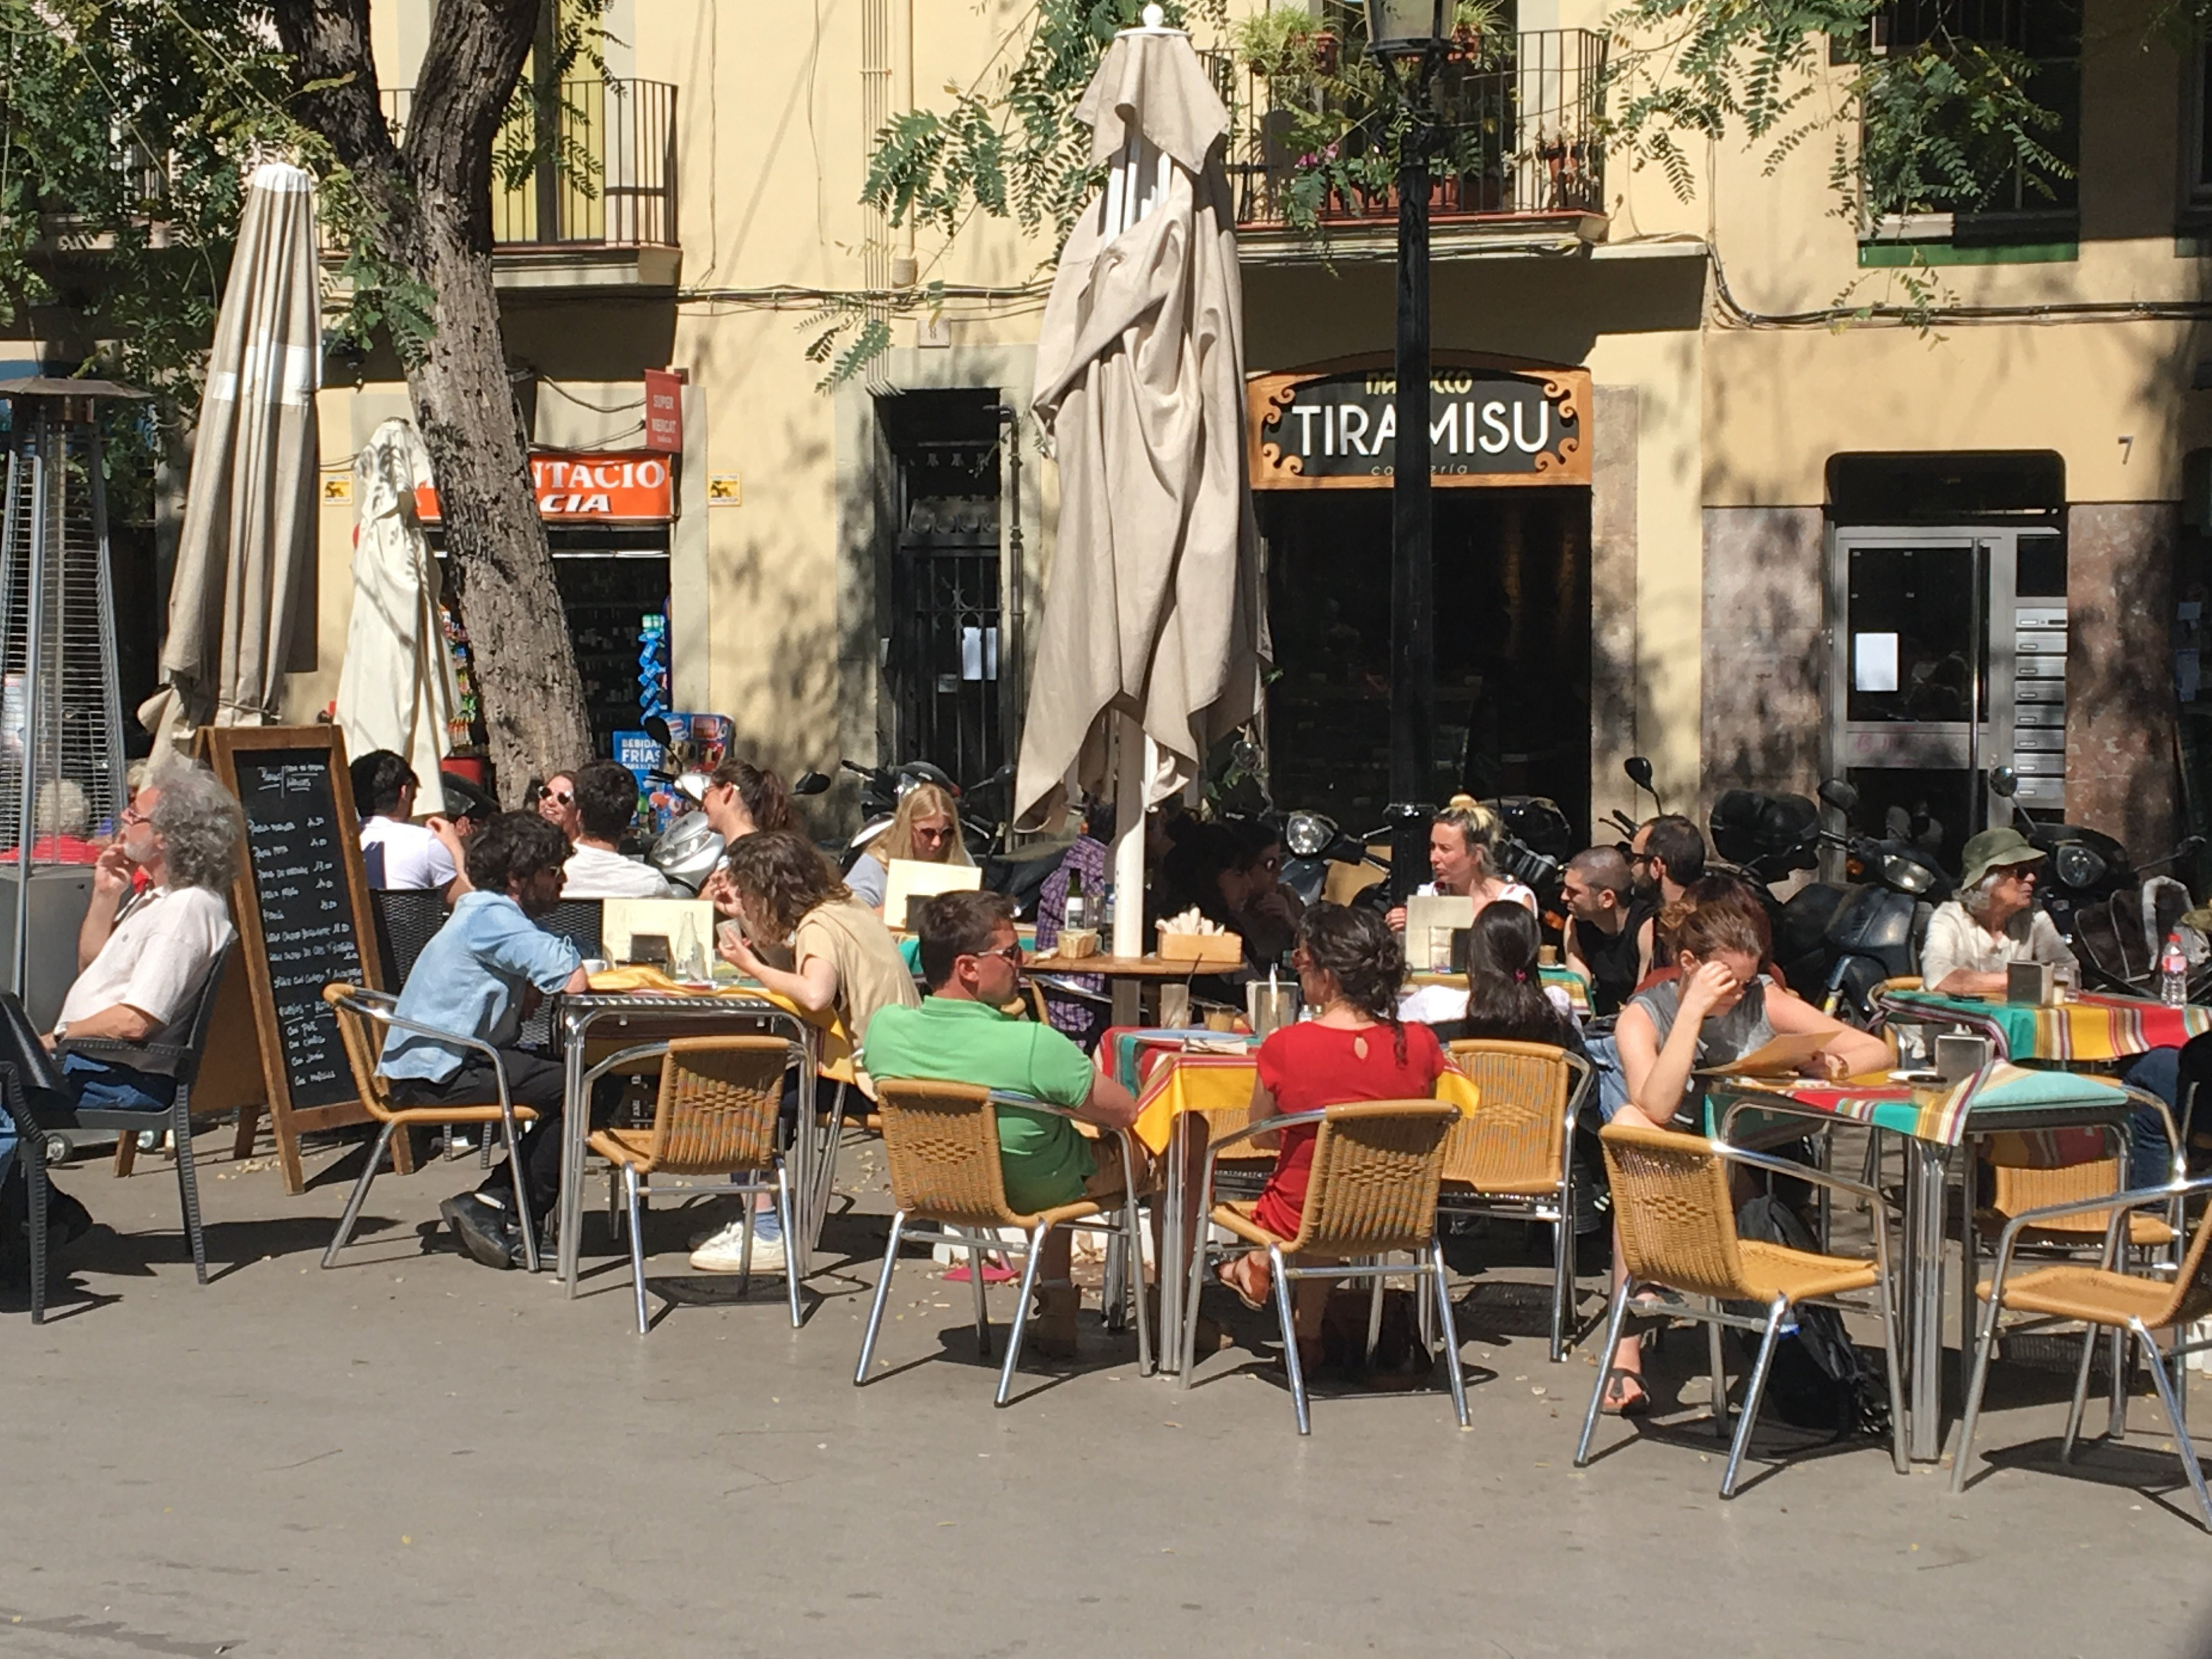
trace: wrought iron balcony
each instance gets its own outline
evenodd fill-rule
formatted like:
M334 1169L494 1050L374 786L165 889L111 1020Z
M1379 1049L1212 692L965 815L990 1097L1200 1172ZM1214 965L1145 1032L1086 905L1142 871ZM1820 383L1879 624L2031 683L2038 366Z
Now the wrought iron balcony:
M1432 88L1445 138L1432 164L1431 214L1441 233L1455 222L1596 216L1604 213L1604 161L1601 118L1606 40L1589 30L1529 31L1491 42L1476 40L1439 66ZM1395 164L1386 141L1391 103L1373 72L1326 34L1292 61L1263 68L1216 53L1209 66L1234 115L1228 158L1240 228L1261 231L1382 226L1396 216Z
M495 167L506 158L535 155L535 162L519 183L505 186L495 176L492 200L493 240L501 250L668 247L678 246L674 85L653 81L591 79L568 82L544 89L526 119L510 119L494 144ZM396 138L402 135L412 98L411 88L386 90L384 110Z

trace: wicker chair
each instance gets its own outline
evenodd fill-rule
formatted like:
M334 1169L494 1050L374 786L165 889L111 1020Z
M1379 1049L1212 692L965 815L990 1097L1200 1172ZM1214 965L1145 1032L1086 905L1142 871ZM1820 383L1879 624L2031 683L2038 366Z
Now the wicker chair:
M1762 1334L1719 1492L1723 1499L1734 1497L1740 1468L1753 1431L1776 1341L1791 1309L1807 1303L1836 1304L1847 1294L1873 1290L1881 1323L1893 1419L1893 1458L1899 1474L1906 1473L1905 1427L1886 1228L1874 1188L1818 1170L1697 1137L1615 1122L1601 1131L1626 1272L1615 1295L1575 1464L1586 1467L1595 1423L1632 1298L1646 1288L1662 1288L1711 1304L1668 1304L1667 1313L1705 1322L1709 1326L1716 1428L1726 1436L1729 1412L1722 1338L1723 1327ZM1737 1237L1728 1175L1732 1164L1811 1182L1867 1200L1875 1218L1875 1261L1820 1255ZM1726 1302L1764 1304L1764 1317L1730 1312Z
M1447 1211L1551 1223L1554 1257L1550 1356L1555 1364L1563 1359L1574 1300L1571 1133L1575 1121L1595 1075L1589 1061L1555 1046L1510 1041L1462 1040L1449 1045L1453 1060L1479 1090L1480 1109L1462 1116L1446 1139L1440 1206Z
M1301 1278L1380 1279L1407 1273L1432 1285L1447 1375L1459 1424L1467 1426L1468 1413L1442 1250L1435 1224L1447 1139L1461 1111L1449 1103L1423 1099L1343 1103L1310 1113L1267 1118L1222 1137L1209 1146L1200 1193L1211 1200L1221 1150L1250 1136L1308 1124L1318 1126L1310 1181L1298 1233L1286 1239L1255 1223L1250 1203L1212 1204L1211 1219L1242 1241L1267 1251L1298 1433L1310 1433L1309 1403L1295 1334L1291 1280ZM1202 1239L1193 1250L1182 1333L1182 1376L1187 1387L1194 1366L1199 1297L1207 1266L1227 1250ZM1286 1257L1330 1258L1332 1265L1290 1267ZM1395 1252L1413 1255L1414 1266L1387 1266L1382 1258Z
M501 1126L512 1168L520 1176L520 1127L537 1116L532 1108L514 1105L509 1097L504 1065L495 1047L475 1036L441 1030L397 1015L397 997L339 981L325 985L322 997L332 1010L362 1103L380 1126L361 1176L349 1196L337 1232L320 1261L324 1268L332 1267L349 1239L365 1198L395 1133L412 1127L467 1124ZM498 1097L489 1102L399 1107L392 1102L389 1082L377 1070L382 1042L371 1040L371 1025L418 1033L447 1044L483 1053L490 1059L498 1084ZM535 1273L539 1266L537 1236L523 1181L516 1179L514 1190L528 1270Z
M968 1247L979 1350L988 1358L990 1334L982 1269L988 1253L1019 1254L1026 1257L1016 1311L994 1403L1006 1405L1019 1359L1045 1237L1056 1226L1083 1227L1117 1234L1123 1248L1134 1254L1141 1249L1137 1193L1090 1197L1030 1214L1012 1210L1006 1196L995 1109L1002 1104L1073 1120L1071 1109L959 1083L917 1080L879 1080L878 1109L888 1159L895 1208L885 1255L854 1380L856 1387L865 1384L896 1264L902 1232L909 1219L930 1219L956 1231L952 1242ZM1141 1370L1153 1369L1140 1271L1125 1275L1133 1291ZM1136 1167L1127 1130L1118 1130L1125 1171ZM999 1237L1000 1228L1017 1228L1027 1236L1018 1243Z
M2212 1348L2212 1341L2181 1342L2162 1352L2152 1330L2185 1328L2212 1316L2212 1218L2200 1219L2179 1273L2172 1280L2136 1276L2094 1266L2068 1263L2039 1267L2012 1279L2014 1252L2031 1231L2087 1213L2106 1214L2105 1261L2118 1260L2121 1224L2140 1207L2169 1206L2212 1191L2212 1177L2126 1193L2102 1194L2021 1212L2006 1224L1992 1276L1976 1288L1986 1305L1951 1485L1954 1493L1963 1490L1986 1379L2005 1307L2039 1316L2014 1330L2063 1322L2087 1325L2060 1459L2070 1462L2083 1413L2091 1360L2098 1336L2107 1330L2136 1340L2145 1350L2182 1465L2208 1526L2212 1530L2212 1498L2187 1431L2181 1398L2181 1362L2187 1353ZM2115 1436L2125 1434L2124 1418L2115 1424Z
M592 1132L587 1145L623 1176L639 1335L649 1331L641 1223L653 1176L749 1176L705 1188L687 1182L682 1192L741 1194L746 1199L738 1291L742 1295L749 1285L754 1194L774 1190L790 1262L785 1275L793 1328L801 1324L799 1285L803 1252L794 1223L789 1182L776 1139L784 1075L791 1065L807 1063L804 1050L787 1039L762 1036L708 1036L673 1039L624 1050L608 1064L632 1065L657 1052L662 1062L653 1123L647 1128L607 1127Z

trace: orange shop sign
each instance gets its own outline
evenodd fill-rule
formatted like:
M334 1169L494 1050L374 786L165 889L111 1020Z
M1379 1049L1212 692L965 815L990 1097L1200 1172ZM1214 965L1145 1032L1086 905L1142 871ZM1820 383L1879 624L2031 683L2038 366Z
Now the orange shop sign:
M541 517L550 523L665 523L672 518L673 490L669 459L647 451L533 453L530 461L533 491ZM424 484L416 488L417 514L425 523L441 522L441 507L434 488Z

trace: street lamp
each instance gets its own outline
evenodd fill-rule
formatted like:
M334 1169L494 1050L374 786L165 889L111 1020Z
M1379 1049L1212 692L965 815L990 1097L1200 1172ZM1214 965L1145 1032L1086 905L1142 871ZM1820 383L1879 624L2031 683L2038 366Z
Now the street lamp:
M1389 781L1393 828L1392 892L1401 901L1426 875L1430 793L1434 784L1434 652L1429 278L1429 156L1439 136L1428 94L1430 78L1448 46L1447 0L1365 0L1370 49L1405 102L1407 114L1398 168L1398 265L1395 362Z

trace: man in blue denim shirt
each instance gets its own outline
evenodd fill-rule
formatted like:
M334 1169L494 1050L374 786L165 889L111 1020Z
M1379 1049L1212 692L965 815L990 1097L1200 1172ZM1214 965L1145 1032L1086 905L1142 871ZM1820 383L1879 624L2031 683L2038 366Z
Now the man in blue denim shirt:
M588 982L573 945L538 927L532 918L549 911L560 899L568 844L557 828L535 813L514 812L499 817L466 844L467 876L474 890L459 898L450 919L416 961L398 1002L398 1016L434 1028L481 1038L498 1050L513 1103L534 1109L538 1120L521 1147L523 1189L533 1224L542 1226L558 1197L563 1077L560 1061L516 1048L520 1024L544 994L586 991ZM394 1027L387 1037L380 1066L398 1105L496 1102L499 1089L489 1055ZM484 1265L504 1268L525 1259L514 1195L515 1170L503 1161L477 1189L445 1200L440 1208L464 1252Z

